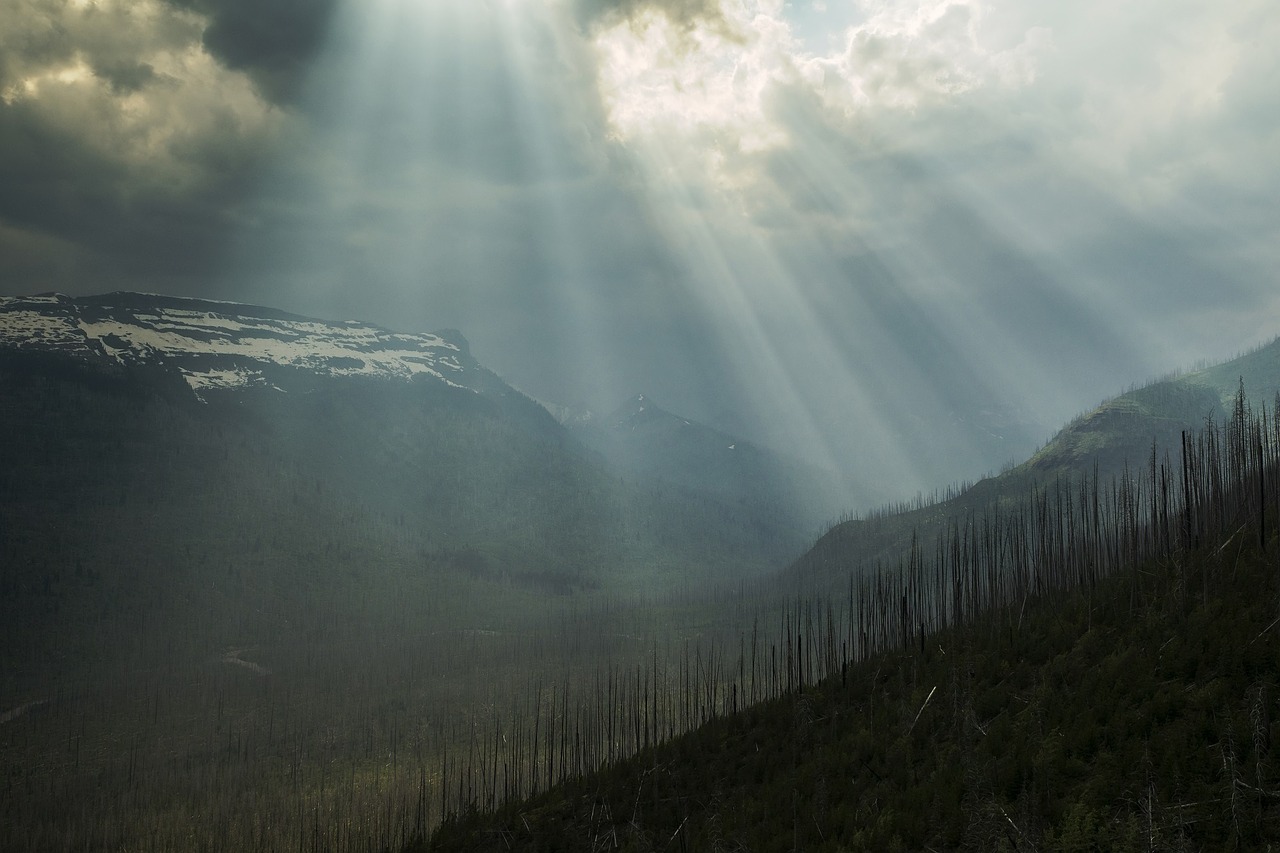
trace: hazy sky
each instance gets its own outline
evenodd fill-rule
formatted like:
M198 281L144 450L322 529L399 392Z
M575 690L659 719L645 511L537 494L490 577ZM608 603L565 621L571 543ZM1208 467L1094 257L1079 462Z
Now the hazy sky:
M858 471L890 495L981 474L1111 391L1201 358L1221 358L1280 333L1280 10L1272 0L1072 2L973 0L93 0L6 0L0 6L0 292L142 290L246 301L333 319L354 317L409 331L458 327L484 363L539 398L607 408L640 391L671 408Z

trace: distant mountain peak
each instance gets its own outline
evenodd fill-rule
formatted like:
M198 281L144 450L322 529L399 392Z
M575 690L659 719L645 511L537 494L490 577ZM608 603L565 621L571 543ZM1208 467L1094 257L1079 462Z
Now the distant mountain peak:
M606 420L606 425L612 428L633 428L663 422L676 422L688 425L689 421L660 407L644 394L638 394L630 398L615 410Z
M301 378L311 382L317 377L365 377L392 380L437 381L456 388L477 390L474 380L483 371L470 356L466 340L457 332L401 334L359 321L325 321L260 306L126 291L83 297L53 293L24 297L0 297L0 351L54 354L104 366L157 368L180 376L199 399L214 391L258 387L286 391Z
M463 355L470 355L470 347L469 342L460 330L452 328L437 330L434 334L443 340L454 345Z

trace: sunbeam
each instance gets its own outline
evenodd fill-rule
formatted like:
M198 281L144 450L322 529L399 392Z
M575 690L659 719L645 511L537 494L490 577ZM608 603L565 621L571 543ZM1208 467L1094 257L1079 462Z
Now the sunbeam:
M997 0L10 0L0 3L0 765L5 771L0 849L243 850L650 849L655 839L690 849L969 849L1004 837L1022 847L1261 849L1280 838L1266 795L1280 787L1265 731L1280 659L1273 597L1280 435L1280 18L1274 0L1193 3ZM1114 698L1121 683L1144 722L1138 737L1099 738ZM1100 690L1042 690L1095 672ZM1032 797L993 778L1034 780ZM1046 729L1070 748L1039 750Z
M1014 91L1034 83L1036 56L1047 47L1045 31L1034 28L1003 46L986 47L980 33L987 9L975 2L940 2L912 9L891 4L851 19L841 39L820 46L796 35L797 11L775 3L725 2L713 26L691 26L652 8L597 34L602 87L612 129L639 162L652 203L680 231L692 228L705 236L686 255L688 287L734 305L727 324L745 338L819 340L823 361L842 370L836 385L850 393L852 405L829 410L821 423L858 423L873 456L891 458L885 470L914 471L923 479L981 473L981 458L993 463L993 437L1010 459L1026 451L1034 436L1108 391L1117 363L1130 364L1130 382L1145 378L1172 356L1159 331L1177 320L1152 315L1162 283L1139 284L1105 258L1093 256L1063 224L1062 210L1089 208L1138 233L1143 226L1121 205L1067 177L1079 168L1063 160L1052 184L1027 167L1055 156L1018 118L993 110L989 91ZM990 409L946 455L955 466L900 451L927 443L939 420L961 417L957 393ZM926 107L968 137L939 144L938 130L916 118ZM841 308L838 328L810 307L823 287ZM880 404L896 388L912 388L911 398L888 411ZM1214 270L1187 254L1181 266L1215 279ZM716 258L754 258L729 275ZM784 432L812 435L813 417ZM876 268L889 274L877 286L863 280ZM811 389L799 394L812 407L823 397ZM1097 241L1096 219L1086 225L1086 240ZM774 378L794 388L797 383L782 370ZM685 190L666 198L661 188L676 185ZM1258 290L1231 282L1233 294ZM1022 420L1033 405L1042 420ZM873 287L886 293L868 304Z
M1187 309L1183 298L1159 314L1163 282L1141 280L1107 246L1102 219L1140 240L1144 255L1182 253L1169 275L1181 282L1215 273L1213 262L1160 236L1165 228L1108 195L1093 172L1003 104L1034 89L1052 38L1042 26L1015 27L977 0L830 8L755 0L726 0L680 11L661 3L610 6L565 2L416 3L340 4L306 90L297 148L267 173L265 197L294 200L280 209L290 227L242 233L231 279L258 288L268 267L276 289L300 304L319 297L348 314L412 309L435 324L462 327L512 381L541 399L603 410L640 391L843 472L881 498L978 476L1033 448L1060 421L1109 392L1120 364L1129 383L1155 373L1187 348L1169 329L1191 334L1210 310L1239 323L1233 308ZM1217 279L1233 305L1262 298L1259 288ZM942 428L935 454L910 450Z
M646 177L651 202L669 224L668 241L684 246L685 282L717 316L726 350L739 353L740 379L765 380L757 405L789 395L787 424L774 435L803 436L810 454L831 466L856 469L866 481L892 482L904 491L938 486L939 459L926 460L907 448L920 446L955 402L946 395L962 374L972 395L991 391L1003 377L963 367L964 359L1007 363L973 348L947 344L947 325L935 313L957 298L959 286L918 256L930 254L927 245L904 250L905 234L868 216L864 238L883 247L874 253L893 277L871 286L850 281L837 260L849 256L802 235L813 218L772 211L753 222L748 217L759 208L767 170L781 168L816 193L825 218L847 238L848 221L881 190L859 179L856 172L797 125L778 122L771 111L776 88L797 84L799 63L786 55L797 43L780 17L761 27L762 9L749 19L743 6L732 22L753 32L746 60L738 59L742 39L714 33L693 37L654 14L602 36L604 83L615 131L627 140ZM946 473L958 479L979 455L973 446L948 447L949 454L966 460ZM686 187L697 182L689 162L700 159L715 183L692 192ZM785 262L773 244L779 230L800 238ZM885 408L882 400L905 387L913 388L911 404ZM834 294L841 322L820 316L813 301L830 302ZM863 298L873 288L896 290L898 295ZM857 424L857 439L830 426ZM776 189L786 198L798 189L783 182ZM785 359L772 349L780 346L792 349ZM922 343L936 354L931 358L918 350ZM1023 448L1011 442L1009 457ZM828 388L840 389L833 404Z
M541 286L546 301L538 314L558 319L556 325L546 331L545 351L559 363L558 372L571 376L573 385L586 390L581 399L560 401L586 410L588 400L603 398L622 384L620 369L603 324L605 314L598 292L587 284L591 274L574 229L572 211L573 185L551 184L555 176L581 182L581 168L556 146L539 105L541 94L530 82L546 78L548 57L557 58L574 49L563 42L566 26L563 8L508 0L502 14L495 16L501 34L502 61L510 64L509 83L523 138L536 175L540 176L531 205L538 248L545 268ZM568 107L581 111L584 105L574 104Z

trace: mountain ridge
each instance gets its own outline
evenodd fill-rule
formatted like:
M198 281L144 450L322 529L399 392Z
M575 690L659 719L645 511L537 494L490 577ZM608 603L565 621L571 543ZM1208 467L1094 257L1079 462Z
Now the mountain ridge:
M1182 436L1226 416L1239 399L1248 404L1268 404L1280 391L1280 337L1226 362L1163 378L1112 397L1068 422L1030 457L1000 473L951 488L943 499L896 506L838 523L821 535L808 552L778 575L786 582L796 578L822 586L855 567L862 572L908 559L913 537L928 544L950 520L977 517L1042 490L1077 482L1082 478L1122 476L1126 467L1150 466L1154 453L1156 464L1180 462Z
M284 392L308 388L308 377L361 377L404 380L434 380L450 386L480 392L496 390L495 377L473 360L464 337L457 333L404 334L358 321L329 322L261 306L123 291L77 298L55 293L24 297L0 297L0 350L21 353L60 354L105 367L144 367L180 377L199 400L220 391L260 387Z
M684 690L683 735L646 699L623 714L623 727L641 717L634 751L619 760L587 761L512 798L495 785L462 788L452 815L410 850L652 849L681 837L681 849L948 850L1104 850L1271 849L1280 832L1274 757L1277 654L1276 491L1269 487L1280 473L1280 407L1251 406L1241 378L1225 415L1179 437L1181 457L1102 473L1103 461L1025 494L1007 493L978 508L950 500L905 516L961 508L937 543L913 533L910 560L865 574L846 564L846 586L821 592L771 620L755 618L736 641L729 637L724 671L704 677L715 650L695 653L700 686ZM1208 384L1200 375L1181 386L1136 389L1101 408L1146 417L1177 412L1185 389L1197 412ZM1112 428L1109 419L1084 416L1068 438ZM1085 451L1113 449L1133 435L1104 432ZM757 650L758 626L768 620L783 628ZM1218 379L1259 362L1222 366ZM598 719L598 705L585 705L585 720Z
M636 394L605 415L576 416L561 421L572 434L591 449L603 455L610 465L629 474L686 488L698 488L732 501L750 501L771 507L790 522L812 533L841 513L849 498L849 490L834 475L808 462L665 409L646 394Z

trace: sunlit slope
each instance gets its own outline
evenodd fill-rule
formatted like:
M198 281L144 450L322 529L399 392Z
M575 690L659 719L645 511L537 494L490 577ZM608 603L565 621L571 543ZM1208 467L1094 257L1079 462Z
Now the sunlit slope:
M1147 462L1154 442L1159 454L1168 451L1179 453L1181 432L1201 428L1207 420L1218 420L1233 404L1242 387L1247 400L1269 405L1280 390L1280 339L1266 346L1228 362L1154 383L1118 396L1072 422L1025 464L996 481L1005 483L1031 477L1045 478L1077 471L1083 467L1097 464L1105 474L1118 471L1126 461L1131 465Z
M1026 461L1007 471L963 488L948 499L843 523L829 530L793 568L803 578L821 583L841 581L849 571L873 568L877 563L892 565L907 557L913 532L920 543L932 543L940 527L948 519L981 514L992 504L1020 499L1035 490L1065 486L1085 475L1106 478L1123 473L1125 467L1150 466L1154 446L1157 463L1180 463L1182 433L1201 429L1208 420L1219 421L1234 405L1243 382L1245 400L1268 405L1280 391L1280 344L1280 339L1225 363L1168 378L1121 394L1075 419Z

